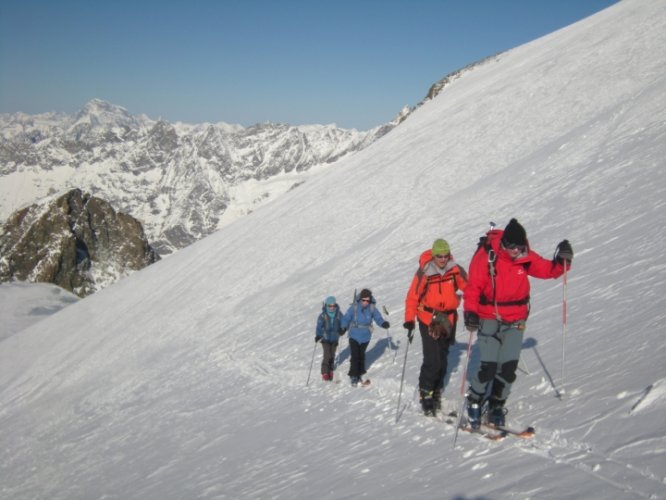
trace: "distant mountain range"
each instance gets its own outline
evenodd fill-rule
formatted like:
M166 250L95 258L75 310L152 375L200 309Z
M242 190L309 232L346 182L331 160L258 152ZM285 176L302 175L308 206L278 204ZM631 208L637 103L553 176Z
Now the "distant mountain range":
M125 108L94 98L78 113L0 114L0 282L16 280L54 283L83 297L101 289L124 276L198 240L306 181L314 168L322 168L369 146L401 123L411 113L473 67L492 59L488 58L451 73L430 87L424 99L413 108L405 106L392 122L367 131L341 129L333 125L294 126L268 123L245 127L223 123L191 125L130 115Z
M115 209L131 215L142 222L148 239L159 254L165 255L190 244L303 181L303 174L313 167L328 164L368 146L394 128L402 118L401 114L391 123L363 132L338 128L333 125L295 126L267 123L246 128L223 123L191 125L130 115L124 108L94 98L77 115L50 113L35 115L17 113L0 115L0 182L3 186L0 219L6 219L14 210L49 195L77 188L109 202Z

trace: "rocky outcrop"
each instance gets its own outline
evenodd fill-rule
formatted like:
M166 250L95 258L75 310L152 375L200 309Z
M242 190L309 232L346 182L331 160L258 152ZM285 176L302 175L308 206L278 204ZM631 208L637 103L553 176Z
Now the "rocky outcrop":
M14 212L0 229L0 282L15 280L53 283L82 297L89 295L118 279L157 261L159 257L147 240L141 223L129 215L115 211L108 202L77 189L67 192Z

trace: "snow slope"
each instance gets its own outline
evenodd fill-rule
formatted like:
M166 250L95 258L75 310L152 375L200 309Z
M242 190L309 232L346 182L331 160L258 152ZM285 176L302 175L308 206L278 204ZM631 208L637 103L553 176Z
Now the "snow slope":
M0 342L0 497L13 499L164 498L539 498L666 498L666 344L662 339L666 307L666 266L663 261L666 185L666 3L662 0L626 0L583 21L511 51L457 80L383 139L228 227ZM548 257L562 238L570 238L577 256L568 281L568 319L563 369L562 281L533 281L533 307L526 334L521 372L509 402L509 420L515 425L535 425L535 440L491 443L463 433L453 448L454 428L419 414L415 395L421 349L418 340L409 347L402 408L396 407L406 343L402 327L403 300L420 254L436 237L447 237L458 261L466 266L489 220L504 224L514 215L526 226L532 246ZM313 343L315 321L323 298L333 293L345 307L355 289L369 285L390 313L391 331L376 330L368 350L369 389L351 388L346 382L349 352L345 338L341 345L340 384L323 384L318 378L319 347ZM447 409L457 407L468 335L459 331L446 382ZM305 387L314 351L313 381Z
M0 284L0 317L2 321L0 325L0 341L51 315L69 305L78 301L79 297L55 285L44 283L11 282Z

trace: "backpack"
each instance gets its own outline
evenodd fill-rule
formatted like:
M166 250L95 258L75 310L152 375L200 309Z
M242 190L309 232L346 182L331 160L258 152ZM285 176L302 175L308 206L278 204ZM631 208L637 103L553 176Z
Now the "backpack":
M353 314L352 319L349 325L349 329L359 327L357 319L358 308L357 293L355 289L354 293L353 302L351 305L353 309ZM374 316L375 308L375 300L373 296L369 306L370 310L370 325L362 325L363 327L367 327L372 334L374 327L372 321Z
M418 279L416 287L417 291L425 275L424 267L432 260L431 250L425 250L421 255L419 259L419 267L416 272L416 275ZM421 302L423 298L427 292L430 282L426 279L425 285L418 298L418 302ZM454 289L457 293L458 289L457 282L455 276L450 276L446 281L452 280ZM458 266L460 274L466 276L463 270Z
M496 275L495 263L497 256L493 248L491 243L500 238L503 233L503 231L496 228L496 224L494 222L490 222L490 228L485 235L480 237L477 246L477 248L472 258L474 258L479 251L484 251L487 253L488 269L489 274L493 280ZM494 290L494 283L493 288Z

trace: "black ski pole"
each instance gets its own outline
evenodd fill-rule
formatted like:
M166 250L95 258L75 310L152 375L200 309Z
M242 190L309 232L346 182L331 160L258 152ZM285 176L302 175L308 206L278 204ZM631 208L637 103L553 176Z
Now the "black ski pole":
M314 349L313 348L312 358L309 371L308 376L306 383L306 387L307 385L308 387L310 378L314 360L317 344L317 342L315 342Z
M410 346L413 336L413 330L408 330L407 337L408 335L408 343L405 350L404 360L403 365L399 392L398 403L396 413L396 424L399 419L400 406L404 380L405 372L407 357L409 349L409 344Z
M473 344L474 331L469 331L469 339L467 349L467 353L464 370L462 375L461 392L461 397L462 399L459 412L458 424L455 431L453 443L453 449L455 447L457 440L459 430L462 424L463 416L465 412L466 408L467 399L465 394L465 390L467 375L468 366L471 355L472 344Z
M391 335L390 334L390 329L387 329L387 338L389 350L391 348L393 344ZM391 316L385 305L381 307L383 311L387 316ZM395 364L397 352L397 350L394 350L394 354L393 363Z

